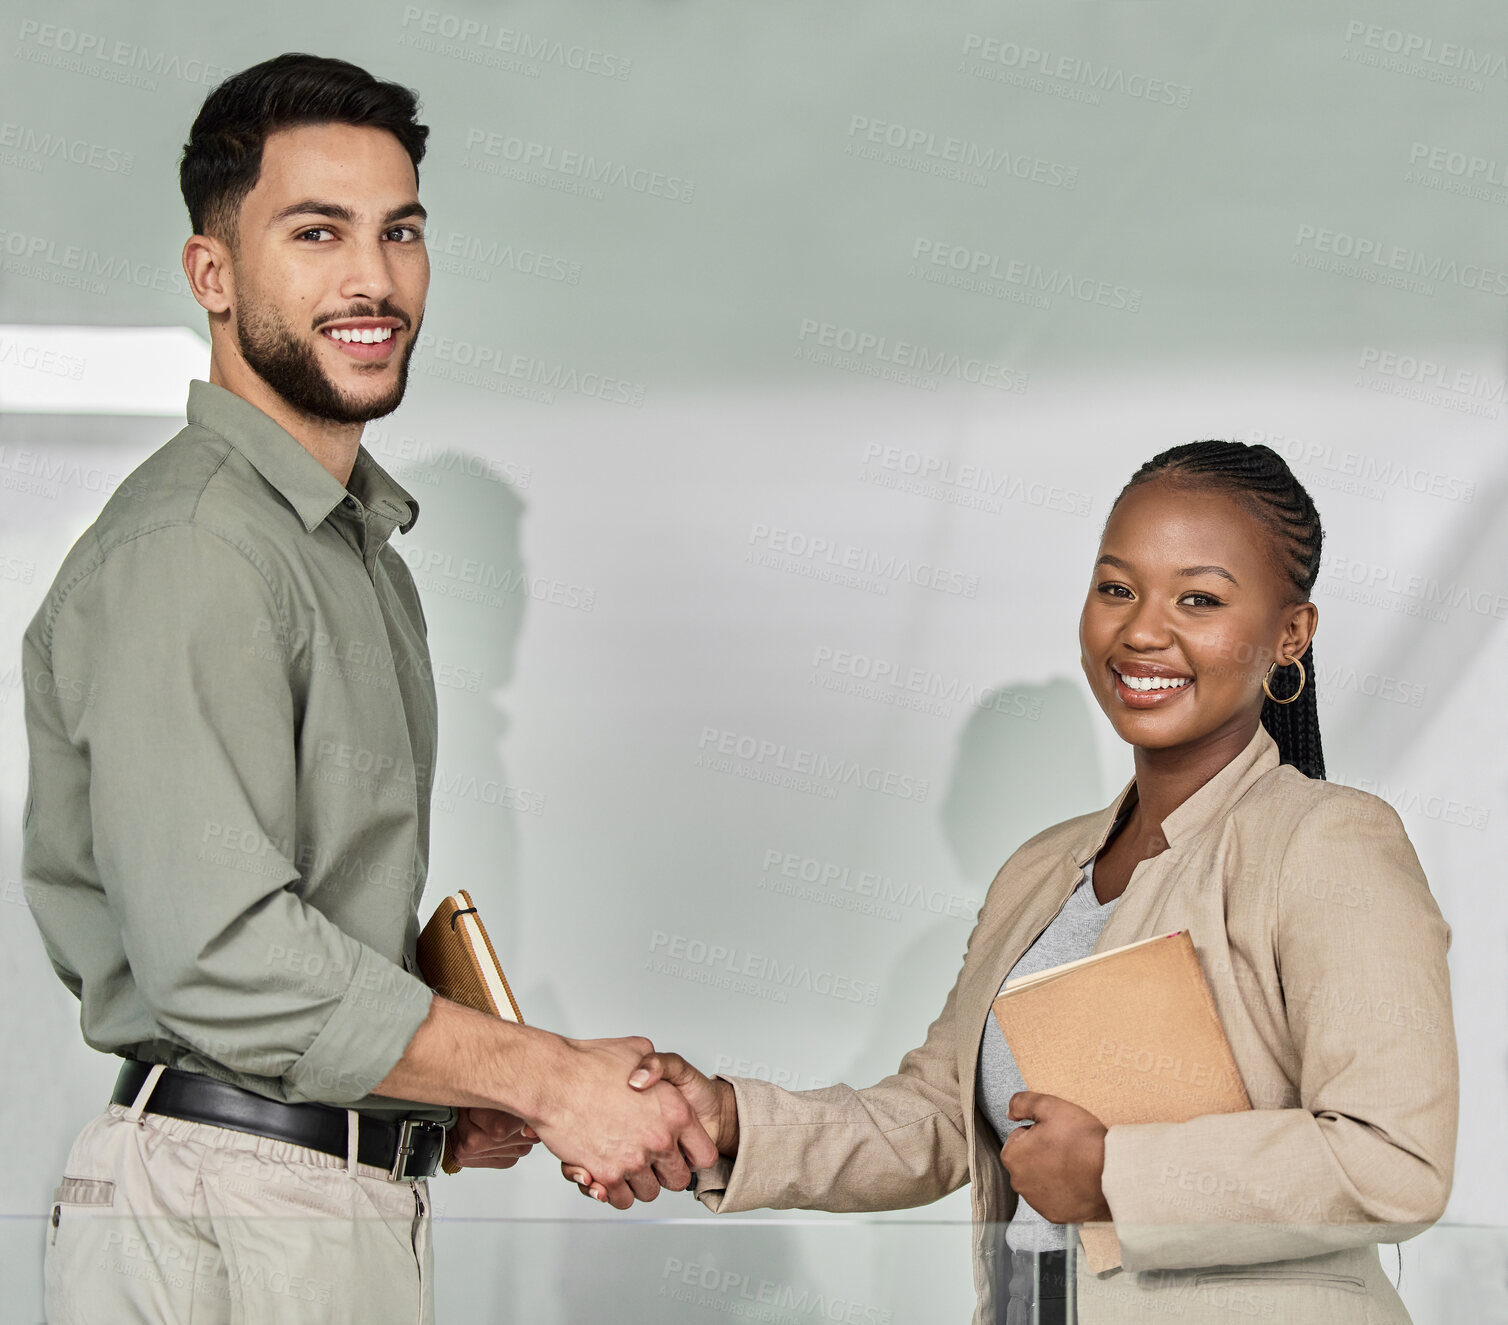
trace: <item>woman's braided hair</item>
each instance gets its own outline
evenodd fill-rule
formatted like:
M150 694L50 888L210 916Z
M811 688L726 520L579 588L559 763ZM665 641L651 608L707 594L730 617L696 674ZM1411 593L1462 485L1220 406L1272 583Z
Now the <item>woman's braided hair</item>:
M1133 488L1158 478L1225 493L1237 499L1272 532L1272 556L1277 569L1292 585L1295 602L1308 601L1318 575L1323 535L1319 516L1310 496L1277 453L1265 445L1209 440L1175 446L1151 458L1131 477L1115 503ZM1277 744L1281 763L1292 765L1309 777L1324 780L1325 772L1317 710L1312 642L1300 660L1307 680L1302 694L1291 704L1278 704L1264 697L1260 721ZM1280 696L1293 692L1298 675L1284 666L1275 671L1270 686ZM1277 679L1286 674L1293 678L1285 684Z

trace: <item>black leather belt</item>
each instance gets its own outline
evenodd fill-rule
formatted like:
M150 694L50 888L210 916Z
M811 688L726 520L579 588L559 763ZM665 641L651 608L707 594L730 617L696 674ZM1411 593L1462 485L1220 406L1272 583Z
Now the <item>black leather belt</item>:
M197 1073L166 1069L154 1087L144 1111L284 1141L347 1159L348 1155L348 1117L346 1111L315 1103L286 1104ZM363 1114L359 1116L357 1162L387 1170L389 1180L412 1180L432 1176L439 1167L447 1131L439 1122L411 1119L392 1121ZM111 1101L130 1108L149 1074L151 1065L127 1059L120 1071Z

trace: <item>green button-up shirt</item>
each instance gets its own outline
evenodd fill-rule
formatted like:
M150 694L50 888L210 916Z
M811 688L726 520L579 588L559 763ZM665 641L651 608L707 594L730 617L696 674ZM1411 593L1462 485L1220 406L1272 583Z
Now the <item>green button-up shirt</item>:
M418 899L425 883L437 711L422 609L410 573L388 538L413 526L419 506L361 447L346 489L296 439L246 399L200 379L190 383L186 427L130 474L71 550L22 641L29 767L22 864L29 900L55 971L80 1000L83 1036L93 1048L210 1075L275 1098L449 1119L452 1111L371 1096L427 1014L432 994L414 973Z

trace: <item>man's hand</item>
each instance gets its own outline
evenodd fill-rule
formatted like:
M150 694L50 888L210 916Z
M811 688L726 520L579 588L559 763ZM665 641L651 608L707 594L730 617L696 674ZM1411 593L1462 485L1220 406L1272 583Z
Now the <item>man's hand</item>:
M646 1079L643 1088L625 1089L626 1080L654 1050L652 1044L641 1036L613 1040L579 1041L560 1038L555 1071L544 1087L545 1105L532 1127L541 1140L563 1163L591 1175L602 1199L619 1209L629 1209L635 1200L653 1201L662 1186L679 1192L691 1184L691 1168L710 1167L719 1154L684 1095L668 1081Z
M458 1119L451 1133L451 1156L460 1167L510 1168L530 1152L539 1139L537 1133L514 1114L502 1110L474 1107L460 1109Z
M1009 1102L1009 1118L1019 1121L1031 1120L1031 1126L1013 1129L1001 1151L1001 1161L1008 1172L1012 1187L1044 1218L1055 1224L1109 1221L1112 1217L1101 1186L1106 1128L1093 1114L1059 1097L1035 1092L1016 1092Z
M735 1092L729 1082L719 1079L710 1079L678 1055L671 1053L650 1053L643 1057L629 1077L628 1084L636 1090L646 1091L662 1082L668 1082L681 1092L720 1154L732 1157L738 1153L739 1129ZM589 1170L577 1165L562 1163L562 1174L567 1180L575 1182L583 1193L600 1201L605 1199L605 1189Z
M373 1091L403 1100L508 1112L519 1117L558 1158L594 1175L605 1199L624 1210L636 1199L653 1200L662 1185L680 1191L690 1184L690 1168L714 1165L718 1153L682 1094L670 1082L656 1081L640 1092L628 1088L625 1081L654 1046L645 1038L578 1041L481 1013L435 995L426 1018L395 1065Z

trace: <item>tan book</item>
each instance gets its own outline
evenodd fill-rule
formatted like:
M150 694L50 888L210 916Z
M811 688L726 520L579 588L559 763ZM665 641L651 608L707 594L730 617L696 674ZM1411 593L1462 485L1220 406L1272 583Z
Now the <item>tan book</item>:
M1008 982L992 1006L1028 1090L1059 1096L1086 1109L1106 1125L1185 1121L1198 1116L1251 1108L1189 932L1181 931L1120 947ZM1099 1273L1121 1264L1120 1248L1111 1223L1082 1226L1080 1232L1090 1270Z
M501 966L469 893L463 889L441 901L417 940L417 962L425 982L440 995L475 1010L522 1024L523 1020ZM448 1137L441 1165L446 1174L459 1172L460 1167L452 1158L450 1141Z

